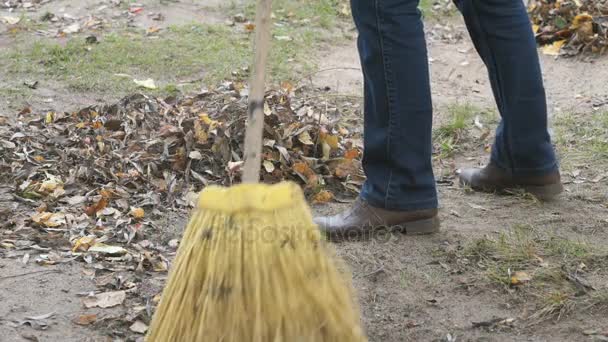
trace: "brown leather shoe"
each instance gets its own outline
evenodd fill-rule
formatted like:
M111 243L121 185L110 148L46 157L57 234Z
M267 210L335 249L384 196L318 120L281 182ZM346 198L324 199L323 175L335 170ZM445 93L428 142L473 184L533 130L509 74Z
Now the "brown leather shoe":
M522 189L527 192L532 194L541 200L547 201L552 199L561 193L564 189L561 180L559 171L540 176L530 177L515 177L509 174L492 164L490 164L484 168L480 169L471 168L461 171L459 178L461 185L469 186L475 190L487 192L501 192L510 189Z
M435 209L408 211L392 211L372 206L362 199L358 198L349 209L335 216L323 217L317 217L313 220L319 227L324 232L332 239L339 240L354 238L371 238L376 232L385 230L396 231L408 234L431 234L439 231L439 220L437 216L439 210Z

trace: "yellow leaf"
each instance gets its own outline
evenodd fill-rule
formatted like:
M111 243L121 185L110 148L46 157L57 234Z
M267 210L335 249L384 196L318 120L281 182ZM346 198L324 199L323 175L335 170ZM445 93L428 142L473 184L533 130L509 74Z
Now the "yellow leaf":
M576 16L572 21L571 29L575 29L579 28L582 24L587 22L591 22L593 21L593 17L590 15L586 13L584 13Z
M255 29L255 24L251 23L247 23L246 25L245 23L245 28L247 32L253 32Z
M64 214L58 213L42 212L36 214L31 217L32 221L38 224L48 227L58 227L66 223Z
M333 149L337 149L339 146L339 136L337 136L325 133L321 133L320 135L321 141L326 143Z
M131 208L130 214L134 217L134 218L139 219L143 218L145 215L145 213L144 209L140 208Z
M209 115L206 113L202 113L200 114L199 115L199 120L205 124L207 125L211 125L214 121L215 120L210 119Z
M45 159L43 156L37 155L32 158L38 162L42 162L46 160Z
M48 194L54 191L59 188L63 188L63 182L59 179L53 176L50 176L49 179L45 180L41 185L38 191L40 193L44 194Z
M322 190L313 197L313 203L315 204L322 203L326 203L332 200L334 197L333 193L327 190Z
M302 144L307 145L314 145L314 143L310 135L306 130L298 135L298 139Z
M195 136L197 143L205 145L208 141L208 134L203 128L200 122L195 120L194 124L194 128Z
M49 124L53 122L54 121L55 113L53 112L48 112L46 115L45 120L46 124Z
M96 237L92 235L82 237L74 241L74 245L72 249L72 252L86 252L91 246L95 244Z
M332 149L330 145L326 142L322 142L322 151L323 155L322 158L323 160L327 160L330 158Z
M558 40L560 41L556 41L549 45L545 45L542 50L545 55L547 55L558 56L562 47L566 42L566 40Z
M517 286L522 285L531 281L531 276L526 273L527 272L518 271L513 274L510 281L512 286Z
M539 31L540 27L539 25L535 24L533 26L532 24L533 32L536 33Z

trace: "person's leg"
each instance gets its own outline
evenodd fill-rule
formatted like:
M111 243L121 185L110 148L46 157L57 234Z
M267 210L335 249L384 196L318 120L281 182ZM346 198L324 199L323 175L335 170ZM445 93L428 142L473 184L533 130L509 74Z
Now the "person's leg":
M337 216L316 218L315 222L326 232L342 234L347 231L364 231L381 226L399 226L407 232L428 233L438 230L437 211L437 197L431 161L432 147L432 107L426 46L422 22L417 0L351 0L352 9L355 22L359 32L358 45L364 77L365 97L363 166L367 177L359 199L352 208Z
M405 210L437 208L437 199L431 162L432 108L426 46L421 15L418 9L418 0L352 0L353 15L359 32L358 45L364 77L365 96L364 147L363 165L367 178L362 190L361 197L375 207L393 210Z
M488 70L492 87L502 120L497 130L491 158L492 164L516 176L539 176L557 171L557 163L547 127L547 115L546 100L538 54L535 40L525 6L521 0L454 0L464 17L471 37Z

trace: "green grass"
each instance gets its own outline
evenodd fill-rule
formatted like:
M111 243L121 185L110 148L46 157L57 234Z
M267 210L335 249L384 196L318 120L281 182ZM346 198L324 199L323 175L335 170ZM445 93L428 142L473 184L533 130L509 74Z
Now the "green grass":
M608 309L608 289L587 290L581 289L580 285L574 282L569 275L576 274L584 279L590 273L601 274L608 272L608 251L604 248L580 241L560 237L550 232L538 230L526 225L519 225L494 237L488 236L471 241L451 259L467 260L464 264L473 270L477 270L487 283L504 289L508 289L507 293L521 295L524 303L536 302L536 309L530 319L533 323L553 318L558 319L575 309L580 311L589 309L602 310ZM522 286L512 286L511 275L518 271L522 271L531 276L530 282ZM584 271L577 271L582 264L586 265Z
M198 89L202 84L211 87L223 80L233 78L232 73L250 65L252 61L252 45L253 34L245 32L243 25L237 22L237 26L189 24L171 27L155 37L149 37L139 31L122 30L100 36L98 44L86 44L84 35L75 35L65 44L59 44L53 39L40 39L32 43L28 42L25 33L32 31L32 27L24 27L22 31L13 33L23 42L0 52L0 59L7 62L0 71L0 75L18 85L24 77L44 81L51 81L75 92L92 92L100 94L126 93L140 91L132 79L154 79L159 89L148 93L175 94L181 91ZM269 67L271 81L296 80L300 75L312 72L316 66L313 58L320 45L342 36L328 29L336 26L336 22L343 19L346 0L314 0L310 1L278 0L273 5L275 16L272 36L288 36L290 40L273 39ZM255 8L250 6L246 9L251 12L248 16L253 22ZM0 93L4 94L12 92L8 87L0 88ZM35 21L23 19L23 25L34 25ZM237 78L247 78L247 73L240 72ZM230 10L239 11L235 4ZM125 1L124 6L128 6L132 1Z
M346 0L311 0L305 1L283 0L273 0L273 11L276 20L280 23L299 23L300 26L306 26L313 28L333 29L337 21L343 19L349 19L350 11L349 2ZM251 1L245 9L244 13L252 22L255 15L255 3ZM233 5L232 9L235 14L239 9Z
M608 160L608 111L599 111L594 113L571 114L559 116L555 121L555 142L558 147L558 150L567 156L562 163L566 169L581 162L585 162L592 159L599 163Z
M233 71L249 65L251 61L251 35L246 33L236 33L230 28L220 25L215 26L194 24L177 27L172 27L158 38L154 39L135 33L109 34L102 38L100 44L87 45L83 37L74 37L64 46L48 41L39 41L27 46L4 52L0 56L2 60L10 61L5 65L9 75L28 75L28 77L51 78L67 85L70 90L102 92L109 91L133 91L136 87L131 78L154 78L158 86L175 92L175 84L180 80L201 78L206 84L214 84L230 75ZM305 33L295 36L293 41L273 41L271 69L273 77L280 80L289 79L300 70L309 70L312 66L301 47L313 44L313 36ZM133 77L119 77L115 74L127 74Z
M468 129L472 126L475 115L483 112L479 108L466 102L465 104L456 104L450 105L447 109L447 121L434 130L434 140L438 146L440 158L446 158L455 154L459 149L459 145L467 133Z

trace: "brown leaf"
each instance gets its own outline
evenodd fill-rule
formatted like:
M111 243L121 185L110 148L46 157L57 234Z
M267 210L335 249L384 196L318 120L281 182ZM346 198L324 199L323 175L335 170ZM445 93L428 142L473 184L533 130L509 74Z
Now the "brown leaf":
M351 149L347 151L346 151L343 158L352 160L353 159L357 159L360 155L360 153L358 149Z
M342 179L346 178L351 175L357 174L359 171L359 163L356 163L355 160L351 159L343 159L336 167L334 171L334 175L339 178Z
M64 214L60 213L41 212L36 214L31 217L32 221L38 224L48 227L58 227L66 223Z
M102 197L97 203L93 205L86 208L85 209L85 213L89 216L93 216L97 214L97 212L98 212L106 208L108 204L108 200L106 197Z
M130 215L137 219L140 219L144 217L145 216L145 212L143 208L137 208L133 207L130 211Z
M89 325L95 323L97 319L97 315L95 314L87 314L85 315L81 315L77 317L74 319L74 323L80 325L85 325L83 326Z
M293 170L306 182L308 186L313 186L318 184L318 177L315 173L309 166L307 163L303 162L298 162L293 165Z
M333 193L327 190L322 190L314 196L312 202L314 203L312 204L326 203L334 199L334 197Z

